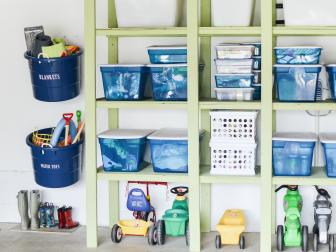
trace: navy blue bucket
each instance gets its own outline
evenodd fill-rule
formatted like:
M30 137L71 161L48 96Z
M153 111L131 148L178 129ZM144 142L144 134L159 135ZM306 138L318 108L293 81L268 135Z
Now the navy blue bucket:
M55 102L69 100L79 95L81 83L81 59L82 51L74 55L58 58L39 58L30 56L26 51L24 57L28 60L29 64L34 97L38 100L48 102Z
M49 188L60 188L69 186L75 184L79 180L81 172L82 164L82 153L83 137L76 144L72 144L68 146L64 147L56 147L52 148L46 147L40 147L33 144L32 140L33 132L27 136L26 141L27 145L31 147L32 159L36 183L41 186ZM46 129L39 130L39 133L44 134L50 134L54 128L48 128Z

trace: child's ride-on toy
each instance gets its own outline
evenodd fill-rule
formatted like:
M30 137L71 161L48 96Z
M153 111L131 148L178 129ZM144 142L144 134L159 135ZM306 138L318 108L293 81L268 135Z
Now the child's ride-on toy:
M329 227L331 220L332 208L332 204L329 199L330 199L330 195L325 189L319 188L315 185L316 191L317 189L318 194L314 203L314 221L315 223L313 229L313 251L318 251L318 244L329 244L329 252L334 252L334 235L328 234Z
M284 198L285 222L285 226L279 225L277 228L277 248L279 251L283 251L284 247L301 247L303 252L308 252L308 226L302 226L300 221L302 206L302 198L298 190L298 185L283 185L276 189L276 192L283 188L287 188L287 192Z
M245 229L245 222L244 211L236 209L226 210L221 218L219 223L217 224L216 229L221 235L216 235L215 243L216 249L220 249L222 245L226 244L229 245L235 245L239 243L240 249L245 249L245 239L242 233Z
M133 211L134 220L121 220L116 224L112 227L111 236L112 242L117 243L121 241L123 236L127 235L144 236L148 236L148 241L149 245L154 245L157 243L156 236L155 219L155 212L154 208L150 204L150 199L148 194L147 197L141 189L135 188L130 191L128 195L127 204L127 208L131 211Z
M176 197L173 203L172 209L166 210L161 220L157 221L156 227L157 241L159 245L163 245L165 243L166 235L175 237L182 236L186 236L186 243L189 247L189 220L188 201L185 195L188 193L188 187L175 187L171 189L171 193L176 194Z

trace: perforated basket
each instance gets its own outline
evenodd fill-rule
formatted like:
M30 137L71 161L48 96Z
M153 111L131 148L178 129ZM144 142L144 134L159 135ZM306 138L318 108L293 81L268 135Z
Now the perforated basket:
M211 152L211 169L210 173L216 175L255 175L256 154L256 150L257 144L253 143L230 143L226 142L224 143L212 141L210 142Z
M211 123L211 138L215 140L226 140L244 142L255 143L256 127L256 120L258 113L257 111L210 111Z

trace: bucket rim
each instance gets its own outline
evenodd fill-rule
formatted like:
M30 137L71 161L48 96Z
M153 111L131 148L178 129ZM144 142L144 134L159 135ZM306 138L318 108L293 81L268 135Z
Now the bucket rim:
M59 60L65 60L71 58L77 57L82 55L83 54L83 50L81 48L76 54L70 55L64 57L50 58L40 58L34 57L28 54L28 52L27 50L24 54L24 58L28 60L33 60L45 62Z

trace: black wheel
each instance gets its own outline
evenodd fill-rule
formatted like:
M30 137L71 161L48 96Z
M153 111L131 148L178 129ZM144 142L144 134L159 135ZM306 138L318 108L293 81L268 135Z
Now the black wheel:
M116 224L115 224L112 229L111 234L111 239L113 243L119 243L122 239L122 231L120 227Z
M307 252L308 250L308 226L302 226L302 250L303 252Z
M221 242L221 236L220 235L216 235L215 241L215 245L216 249L220 249L222 245Z
M279 251L283 251L284 249L284 230L282 225L278 225L280 226L277 226L277 250Z
M159 245L163 245L165 242L166 235L165 228L165 224L163 220L159 220L156 225L157 233L157 242Z
M156 215L154 210L150 210L152 211L145 213L145 215L144 220L146 221L150 221L154 223L156 222Z
M313 250L314 252L318 251L318 242L319 236L318 238L318 233L314 232L316 233L313 233Z
M241 233L240 237L239 242L240 249L245 249L245 239L243 235Z
M155 226L154 224L149 228L148 233L148 244L151 246L156 245L158 241L157 230L156 224Z
M334 235L331 235L330 233L329 238L329 252L334 252Z
M189 246L190 238L190 236L189 223L186 224L185 233L186 241L186 245Z
M314 224L312 232L314 234L319 234L318 226L315 224Z

